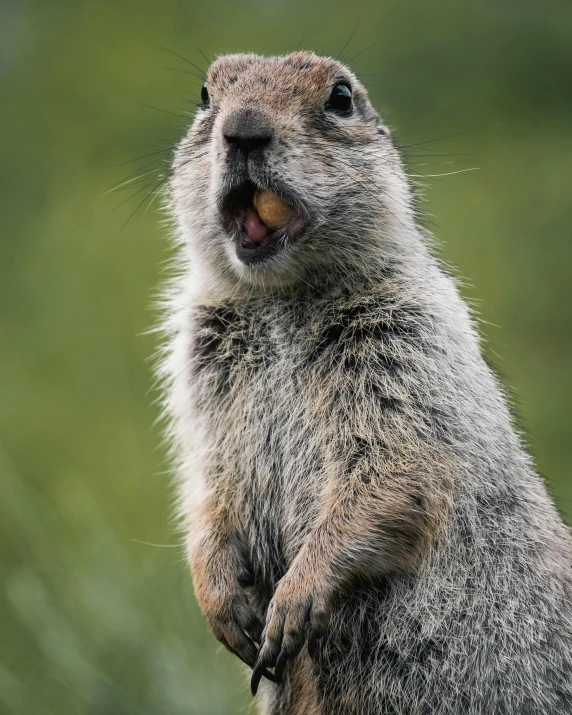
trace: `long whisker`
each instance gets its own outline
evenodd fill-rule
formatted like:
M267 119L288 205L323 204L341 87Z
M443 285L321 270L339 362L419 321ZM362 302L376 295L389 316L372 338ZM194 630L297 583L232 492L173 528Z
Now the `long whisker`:
M158 168L145 172L130 179L121 182L110 189L103 194L105 195L111 193L142 178L146 176L157 172L161 170L159 166Z
M203 82L202 78L197 75L197 74L184 69L178 68L168 67L164 69L168 70L166 71L176 72L188 75L192 77L194 77L200 80L200 84L196 82L191 82L195 86L202 86Z
M182 60L188 64L193 67L201 73L201 77L203 80L206 78L206 74L204 70L183 56L173 51L159 45L156 45L158 48Z
M115 211L126 203L132 200L136 196L149 187L155 184L163 179L163 177L157 177L141 187L127 198L122 201L116 206L107 213L111 213Z
M111 165L112 168L122 166L142 160L154 155L167 153L172 151L172 147L171 147L152 152L147 154L139 157L115 164Z
M463 156L467 156L488 155L491 153L487 151L481 152L470 152L448 153L438 153L416 154L408 154L409 157L442 157Z
M159 182L157 186L150 191L144 198L132 213L127 220L123 225L121 230L124 230L127 225L139 210L149 198L151 196L159 191L165 184L169 179L171 177L168 175Z
M164 176L158 177L141 187L127 198L114 207L110 212L114 211L132 199L150 186L157 184L157 186L149 192L142 203L137 208L129 218L128 221L129 221L146 200L154 193L165 183L170 180L176 171L193 161L202 158L208 154L208 150L197 155L195 155L181 162L177 165L172 166L169 171L164 174ZM161 167L134 178L130 181L134 181L143 177L161 170ZM124 182L124 184L130 183L132 182Z
M167 157L158 157L140 167L136 170L127 176L119 183L105 193L109 193L118 189L123 186L143 177L149 173L153 171L161 170L161 167L157 167L157 168L148 172L140 173L146 168L155 164L159 162L164 164L168 164L169 162Z
M154 110L160 112L171 115L183 118L187 120L192 116L188 113L186 114L182 114L174 112L160 108L141 102L136 102L140 105Z
M409 148L447 140L455 137L477 132L482 131L482 129L474 129L470 130L467 130L444 136L433 139L407 145L401 145L399 148L402 150Z
M210 67L211 62L213 61L208 58L200 47L198 47L198 49L200 53Z
M470 167L472 168L467 168L454 171L436 174L420 174L426 178L433 178L440 177L449 176L457 174L480 170L481 167Z
M335 56L334 60L339 60L339 59L350 43L355 33L359 23L359 16L348 39L344 45L341 51Z
M365 48L359 52L354 55L345 62L346 65L350 64L352 61L370 49L379 44L378 42L375 42Z

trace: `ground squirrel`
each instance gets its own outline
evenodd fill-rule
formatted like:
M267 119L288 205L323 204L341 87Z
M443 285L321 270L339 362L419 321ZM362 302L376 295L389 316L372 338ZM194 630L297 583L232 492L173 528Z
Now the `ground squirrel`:
M250 667L253 693L260 686L260 713L278 715L564 714L572 712L572 549L570 535L553 506L511 422L504 392L481 356L474 322L453 281L430 251L398 150L355 75L337 60L299 51L282 58L240 54L220 57L210 67L195 120L175 153L170 193L181 269L167 291L165 329L169 337L161 366L191 568L198 602L215 636ZM267 224L254 207L264 205Z

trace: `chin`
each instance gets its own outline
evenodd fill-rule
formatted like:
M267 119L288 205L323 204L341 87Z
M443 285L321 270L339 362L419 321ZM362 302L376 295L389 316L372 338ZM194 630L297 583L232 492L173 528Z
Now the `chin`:
M253 253L237 244L235 240L227 239L225 247L227 258L233 272L239 280L250 285L263 288L276 287L287 287L301 281L306 282L301 276L302 270L298 263L299 249L295 246L287 245L273 249L274 241L269 241L267 250L263 247L255 249Z

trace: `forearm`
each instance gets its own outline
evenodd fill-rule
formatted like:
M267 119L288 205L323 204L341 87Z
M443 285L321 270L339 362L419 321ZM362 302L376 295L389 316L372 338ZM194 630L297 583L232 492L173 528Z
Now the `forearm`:
M322 509L301 550L291 565L291 571L314 573L314 578L327 578L337 589L355 577L413 569L433 545L438 542L446 525L451 499L450 467L443 457L438 458L426 451L424 458L394 460L395 471L391 472L391 463L378 460L376 467L369 462L341 479L333 479L327 491Z
M187 531L187 550L197 598L203 612L217 605L212 601L215 593L223 594L232 579L242 586L250 585L252 579L251 572L239 525L230 510L211 501L206 501L200 508L195 510Z
M258 642L263 628L262 616L250 598L250 587L253 583L252 571L240 529L232 510L217 504L213 501L204 501L200 507L194 509L188 528L188 556L192 572L195 594L200 608L216 638L233 653L250 666L254 664Z
M310 652L315 646L316 640L325 634L334 598L356 578L413 569L439 539L445 527L450 501L451 485L447 463L427 451L422 459L405 458L388 461L385 457L374 464L370 461L344 475L343 479L333 477L325 494L322 509L304 544L277 587L269 608L263 642L252 680L252 690L256 690L263 669L275 665L278 678L288 660L299 652L307 636Z

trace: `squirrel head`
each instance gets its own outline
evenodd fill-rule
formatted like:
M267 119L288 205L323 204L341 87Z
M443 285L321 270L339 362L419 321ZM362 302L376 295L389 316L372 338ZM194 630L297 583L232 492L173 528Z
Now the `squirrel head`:
M263 57L251 54L220 56L209 68L196 117L175 155L171 186L172 204L185 242L220 276L261 286L303 283L319 284L323 280L344 280L355 272L371 273L391 252L390 238L404 225L411 222L411 196L401 162L387 130L368 99L367 92L354 74L339 61L303 51L280 57Z

